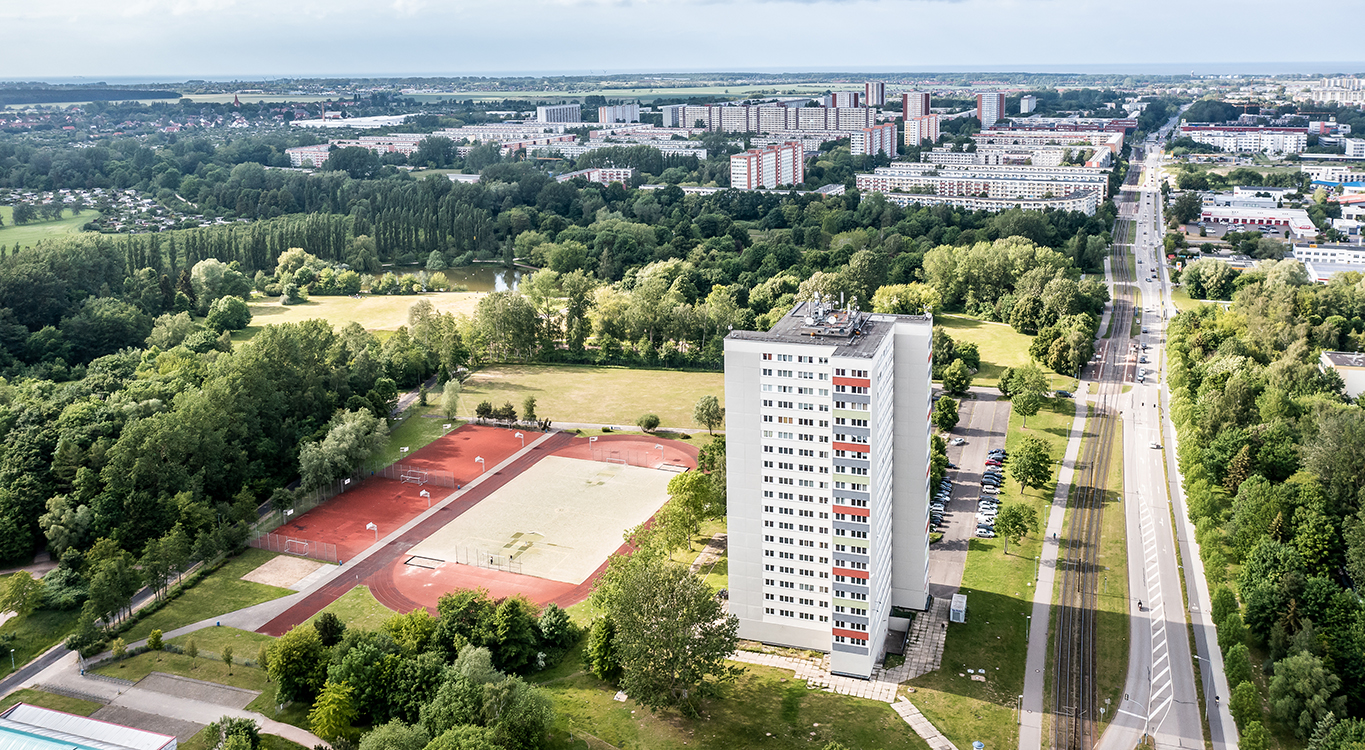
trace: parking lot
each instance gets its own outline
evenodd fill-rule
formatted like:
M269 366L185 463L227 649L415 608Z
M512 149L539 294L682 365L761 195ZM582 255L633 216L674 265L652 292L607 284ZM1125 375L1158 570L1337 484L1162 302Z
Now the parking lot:
M977 502L982 496L993 497L982 492L982 475L988 452L992 449L1004 447L1010 412L1010 403L999 399L982 389L974 389L978 398L961 400L959 408L960 423L946 438L966 440L964 445L948 445L947 454L950 462L959 467L948 471L947 477L952 483L952 495L945 507L941 525L937 530L943 533L943 538L930 547L930 593L936 598L948 597L959 590L965 565L968 543L976 531ZM931 494L937 494L938 488L934 487Z

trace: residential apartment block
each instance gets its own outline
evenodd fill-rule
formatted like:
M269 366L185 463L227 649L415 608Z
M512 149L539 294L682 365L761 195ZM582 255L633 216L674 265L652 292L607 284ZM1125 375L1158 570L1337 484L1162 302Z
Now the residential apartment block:
M923 611L928 604L928 524L932 335L932 317L868 314L851 304L845 309L817 297L799 304L767 332L733 331L725 339L730 612L739 618L739 637L772 644L829 652L831 672L867 679L883 653L892 606Z
M1231 126L1200 124L1180 126L1179 135L1193 139L1197 142L1213 146L1223 151L1235 152L1250 151L1277 153L1299 153L1307 148L1307 128L1243 126Z
M701 105L671 105L662 108L664 128L698 128L710 131L766 133L787 130L857 130L875 125L877 110L865 107L792 107L773 105Z
M931 114L930 104L931 96L929 92L911 92L902 94L903 114L906 120Z
M850 134L850 146L852 155L873 155L881 153L894 158L897 153L897 143L896 126L894 121L858 130Z
M582 178L589 182L607 184L614 182L619 182L627 186L636 174L635 168L604 168L590 168L561 174L556 176L556 182L566 182L575 178Z
M1032 95L1026 95L1021 97L1019 107L1020 114L1029 114L1036 110L1037 104L1037 97Z
M922 116L906 117L904 121L904 137L906 146L919 147L925 139L935 143L940 139L940 119L938 115L928 114Z
M978 196L1002 199L1033 199L1056 198L1082 190L1094 192L1100 201L1107 197L1108 183L1108 170L1091 167L1059 167L996 165L948 165L923 162L898 162L877 169L872 173L857 174L854 179L859 190L881 192L888 195L894 192L927 192L942 196Z
M598 107L598 123L638 123L640 119L640 109L638 103L615 105Z
M876 107L884 106L886 102L885 89L885 82L866 82L865 85L863 99L865 106Z
M840 91L838 92L833 92L825 97L825 102L826 106L845 108L854 108L866 105L862 104L860 92L852 91Z
M775 188L804 182L804 150L800 143L791 142L762 148L758 148L732 155L730 159L731 187L737 189Z
M1005 94L1000 92L982 92L977 95L977 110L982 129L989 129L998 121L1006 116L1005 107Z
M579 104L564 104L562 105L543 105L537 107L537 123L582 123L582 111Z

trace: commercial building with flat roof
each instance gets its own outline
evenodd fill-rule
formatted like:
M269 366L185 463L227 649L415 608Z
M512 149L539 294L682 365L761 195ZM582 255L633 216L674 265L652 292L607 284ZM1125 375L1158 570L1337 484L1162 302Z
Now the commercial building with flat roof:
M1201 210L1201 221L1234 225L1248 225L1281 227L1289 229L1297 238L1316 237L1318 230L1304 209L1292 209L1268 207L1246 207L1205 205Z
M1325 372L1329 369L1335 370L1345 385L1345 391L1347 395L1354 399L1359 397L1365 390L1365 354L1354 352L1324 351L1320 355L1319 365L1320 371Z
M177 750L177 739L173 737L23 703L19 703L0 714L0 747L4 750Z
M830 672L868 679L884 652L892 606L922 611L928 607L929 478L932 342L932 316L871 314L819 297L799 303L768 331L733 331L725 338L725 379L727 414L729 609L739 620L739 637L766 643L829 652Z

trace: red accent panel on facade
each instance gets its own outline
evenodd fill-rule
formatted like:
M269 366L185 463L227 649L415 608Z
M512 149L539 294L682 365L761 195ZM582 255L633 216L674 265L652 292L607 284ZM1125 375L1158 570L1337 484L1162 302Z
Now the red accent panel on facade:
M837 376L832 378L833 385L839 385L865 387L871 387L870 379L842 377Z
M833 635L862 640L868 640L869 636L868 632L842 629L838 628L832 628Z
M864 517L868 517L870 513L869 509L865 508L858 508L834 505L833 508L833 512Z
M870 446L866 444L848 443L835 441L833 444L834 449L866 453L870 452Z
M836 575L843 575L854 578L867 579L869 578L869 572L846 569L835 567L832 572Z

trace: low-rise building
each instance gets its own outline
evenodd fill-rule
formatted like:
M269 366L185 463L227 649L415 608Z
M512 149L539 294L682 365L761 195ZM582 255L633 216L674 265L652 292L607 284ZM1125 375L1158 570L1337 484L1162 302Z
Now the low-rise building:
M8 750L176 750L178 744L176 737L161 734L27 704L19 703L0 714L0 746Z
M635 176L637 171L633 168L616 168L605 167L601 168L590 168L562 174L556 176L556 182L566 182L575 178L582 178L589 182L605 184L616 182L628 185Z
M1365 158L1365 139L1355 138L1347 138L1343 140L1343 144L1345 151L1345 156L1353 158Z
M1326 243L1299 242L1294 244L1292 253L1294 258L1306 264L1313 263L1322 265L1341 266L1357 271L1365 271L1365 247L1358 244Z
M1282 227L1289 230L1297 239L1317 236L1317 229L1305 210L1299 209L1205 205L1201 211L1201 220L1207 222L1216 222L1229 225L1260 226Z
M1358 398L1365 389L1365 354L1355 352L1325 351L1320 353L1319 368L1324 373L1329 369L1335 370L1343 381L1345 393L1353 399Z

